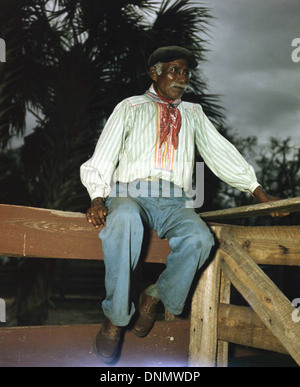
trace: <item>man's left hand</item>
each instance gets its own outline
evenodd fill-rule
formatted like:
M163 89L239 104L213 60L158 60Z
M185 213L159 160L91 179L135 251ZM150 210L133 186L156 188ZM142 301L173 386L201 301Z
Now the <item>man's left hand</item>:
M270 195L263 190L261 186L259 186L254 190L253 195L257 200L259 203L263 203L277 201L282 199L275 197L274 197ZM273 217L281 217L289 215L289 213L285 213L275 212L270 214Z

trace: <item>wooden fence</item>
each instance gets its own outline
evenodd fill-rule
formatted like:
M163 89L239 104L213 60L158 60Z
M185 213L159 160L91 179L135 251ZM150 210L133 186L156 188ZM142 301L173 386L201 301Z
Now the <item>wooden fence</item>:
M300 365L300 323L293 317L298 311L262 270L258 265L291 265L300 266L300 226L237 226L210 222L243 217L268 215L273 212L300 212L300 197L272 202L200 214L206 220L217 238L218 246L215 255L203 273L193 295L189 326L188 365L193 366L228 366L228 342L277 352L290 354L297 364ZM99 231L85 221L85 214L10 205L0 205L0 255L11 257L26 257L103 260L101 242L97 236ZM153 231L146 240L143 252L145 262L163 263L170 251L168 241L159 239ZM230 305L230 292L231 282L250 305L250 307ZM21 333L14 328L4 327L0 329L0 335L12 337ZM173 326L184 332L187 323L174 320ZM173 320L172 315L167 314L167 320Z

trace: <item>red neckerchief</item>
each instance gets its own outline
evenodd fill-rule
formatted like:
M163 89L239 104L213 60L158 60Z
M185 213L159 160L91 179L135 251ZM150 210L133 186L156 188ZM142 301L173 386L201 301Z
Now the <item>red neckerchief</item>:
M155 88L156 94L155 94L149 90L145 93L152 99L159 103L161 108L160 111L160 136L159 147L161 147L162 143L167 140L168 135L171 133L172 137L172 144L176 150L178 146L178 134L180 130L181 126L181 115L179 110L177 107L181 101L180 99L166 99L161 96Z

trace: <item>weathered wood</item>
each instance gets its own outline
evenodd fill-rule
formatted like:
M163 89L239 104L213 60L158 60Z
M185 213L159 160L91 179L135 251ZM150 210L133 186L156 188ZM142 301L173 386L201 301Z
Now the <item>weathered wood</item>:
M243 249L246 253L247 252L256 263L264 265L291 265L300 266L300 226L256 226L252 227L248 226L240 226L220 224L220 226L214 223L210 225L212 230L219 240L221 231L224 230L234 238Z
M0 205L0 256L6 256L52 258L85 259L97 260L103 258L101 241L98 237L99 230L95 229L92 225L87 222L84 214L80 213L69 212L20 206L4 205ZM169 254L170 248L167 240L161 240L153 230L143 246L145 261L161 263L165 261L165 257Z
M166 321L174 321L179 319L178 317L170 312L166 309L165 310L165 314L164 312L165 320Z
M224 304L220 303L218 311L218 338L227 342L233 343L245 346L283 353L287 354L288 352L285 348L266 326L254 311L249 307Z
M192 301L190 327L189 366L207 367L211 367L216 365L217 337L217 317L219 297L220 280L219 259L218 253L203 272L195 290Z
M220 367L227 367L228 363L228 342L221 339L220 338L218 334L217 351L217 366ZM223 271L221 271L220 288L219 303L225 304L229 304L230 300L231 286L231 284L228 278L224 275ZM218 310L218 330L219 328L219 313L220 307Z
M222 210L212 211L200 213L200 216L204 219L209 221L214 220L221 220L238 218L247 217L269 215L274 212L283 213L300 212L300 197L296 197L289 199L285 199L272 202L262 203L232 208Z
M0 367L107 367L107 364L101 361L94 348L95 337L101 325L97 324L85 325L49 326L21 327L0 328L0 344L1 348ZM108 365L110 367L183 367L188 365L189 321L182 320L173 322L157 321L149 334L141 340L129 329L125 331L121 350L116 362Z
M231 290L231 283L228 278L224 275L223 271L221 271L220 287L220 291L219 302L225 304L229 304L230 300Z
M92 260L103 259L101 244L97 230L87 222L84 214L28 207L7 205L0 205L0 256L16 256L48 258L90 259ZM300 226L249 227L235 226L220 224L210 224L212 230L218 239L221 228L226 228L243 247L257 263L264 264L291 265L300 265L300 245L298 241L300 237ZM168 241L164 239L159 239L155 231L152 230L144 244L143 255L146 262L152 262L163 263L170 252Z
M293 321L292 314L295 309L290 302L285 296L251 258L235 241L227 231L222 230L220 235L222 239L220 258L220 267L236 288L251 306L265 324L272 332L298 364L300 365L300 324Z
M214 259L204 272L194 294L192 306L190 332L189 365L202 366L227 365L227 357L228 341L250 346L281 352L288 351L300 366L300 328L292 320L293 307L287 299L260 269L253 260L261 264L300 265L300 243L299 245L300 226L262 227L247 227L210 224L211 228L222 245ZM98 236L99 231L87 222L84 214L20 206L0 205L0 255L32 257L84 259L103 259L101 242ZM273 212L300 211L300 197L275 202L201 214L205 220L264 215ZM170 250L168 241L159 239L153 231L145 242L143 255L148 262L164 262ZM228 303L230 281L237 288L260 317L258 322L256 315L246 317L230 305L219 305L219 296L222 303ZM222 284L220 289L220 266L226 277L222 277ZM239 328L229 330L230 323ZM247 330L243 331L238 327L242 326ZM174 319L167 314L167 319Z

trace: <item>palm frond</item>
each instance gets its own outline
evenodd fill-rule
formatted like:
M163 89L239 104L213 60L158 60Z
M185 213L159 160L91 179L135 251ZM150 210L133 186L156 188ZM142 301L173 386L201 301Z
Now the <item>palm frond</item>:
M170 1L116 0L112 2L88 0L57 0L53 2L45 0L35 1L21 0L19 8L23 16L21 30L25 40L15 32L16 42L12 48L23 52L22 66L13 61L3 74L17 87L11 89L10 100L20 98L15 108L8 101L8 95L0 90L0 103L5 119L0 125L1 129L11 135L11 128L18 128L12 117L25 116L26 108L38 113L39 119L33 133L25 138L25 144L22 150L22 161L27 182L30 205L65 209L81 207L83 203L74 198L87 198L79 179L79 166L92 152L105 120L119 101L131 95L143 93L151 84L146 63L151 52L159 46L170 44L182 45L192 50L202 62L206 48L202 37L211 18L207 9L189 0ZM223 127L223 113L218 104L218 97L207 93L205 82L198 71L192 82L192 88L184 99L200 103L207 114L218 127ZM24 121L20 120L19 132L24 130Z

